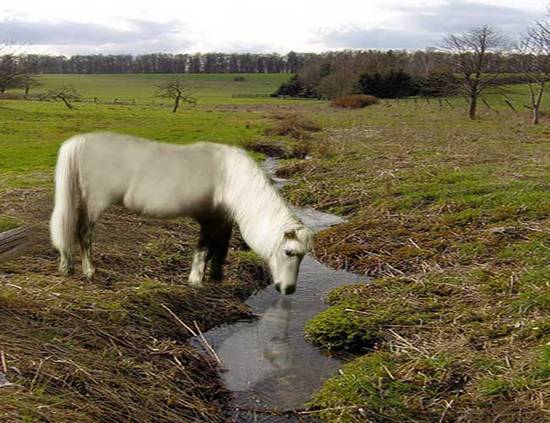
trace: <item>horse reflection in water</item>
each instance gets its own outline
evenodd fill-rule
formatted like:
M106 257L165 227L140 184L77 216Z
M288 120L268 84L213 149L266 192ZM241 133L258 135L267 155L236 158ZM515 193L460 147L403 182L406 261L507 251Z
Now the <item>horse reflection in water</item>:
M292 341L289 335L291 321L292 301L287 297L278 297L261 317L260 321L252 322L257 324L253 332L247 328L237 333L231 337L231 342L225 342L218 348L218 355L222 358L222 362L239 363L238 378L227 381L231 390L244 390L258 385L271 377L277 378L280 394L286 392L285 385L293 383L288 377L280 377L276 375L286 375L299 358L292 350ZM252 357L242 356L243 348L235 352L234 344L247 345L247 351Z

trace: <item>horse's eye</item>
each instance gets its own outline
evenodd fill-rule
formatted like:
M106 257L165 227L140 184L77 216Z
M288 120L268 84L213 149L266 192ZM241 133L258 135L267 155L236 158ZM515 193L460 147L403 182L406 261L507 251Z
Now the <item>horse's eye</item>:
M285 255L288 257L292 257L296 255L294 251L290 250L285 250Z

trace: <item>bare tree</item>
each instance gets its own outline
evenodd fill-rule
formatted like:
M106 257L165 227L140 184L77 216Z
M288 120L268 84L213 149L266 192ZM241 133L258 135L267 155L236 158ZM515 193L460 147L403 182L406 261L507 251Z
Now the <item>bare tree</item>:
M74 87L68 86L63 86L55 89L50 90L46 93L46 97L56 100L60 100L64 103L67 108L71 109L75 108L74 107L71 102L77 101L81 98L80 94L79 94Z
M27 96L29 95L31 88L35 88L43 85L41 82L32 76L28 74L26 74L19 77L18 76L16 83L18 87L23 89L24 91L24 95Z
M540 116L540 107L545 89L546 83L550 81L550 23L543 21L537 21L533 27L528 28L527 32L521 39L516 48L517 52L519 53L517 57L519 70L526 77L530 95L530 107L532 111L532 124L538 124Z
M0 49L0 92L4 93L6 89L16 87L18 82L18 79L26 74L26 72L24 68L21 64L18 56L13 54L7 54L1 46Z
M500 54L506 44L506 41L502 34L491 27L491 26L486 25L472 29L462 34L451 34L445 37L440 48L442 50L450 54L450 59L455 71L461 75L463 91L469 102L469 117L475 120L478 101L484 89L494 82L494 76L489 71L494 62L500 59Z
M182 102L195 105L197 101L195 97L193 97L190 89L183 79L179 78L175 78L158 86L157 97L168 98L174 100L174 104L172 112L175 113L178 109L181 101Z

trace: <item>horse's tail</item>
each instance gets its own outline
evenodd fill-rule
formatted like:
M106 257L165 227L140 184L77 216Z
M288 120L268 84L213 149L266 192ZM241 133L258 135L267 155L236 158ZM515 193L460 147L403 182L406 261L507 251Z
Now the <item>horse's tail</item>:
M61 252L69 255L72 253L76 240L79 200L80 202L79 163L79 158L81 147L84 141L84 138L72 138L64 143L60 149L57 162L55 174L55 204L50 223L50 230L52 245Z

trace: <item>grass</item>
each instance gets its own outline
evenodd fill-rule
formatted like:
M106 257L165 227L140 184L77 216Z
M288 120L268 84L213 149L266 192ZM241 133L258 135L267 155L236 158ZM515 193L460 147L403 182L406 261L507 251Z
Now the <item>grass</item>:
M532 127L524 113L482 111L478 121L468 121L463 110L441 109L435 104L416 104L402 101L328 116L331 128L310 144L312 160L298 163L292 160L281 173L299 178L297 184L285 187L292 201L342 214L349 222L324 231L316 238L315 255L325 263L375 277L372 284L340 288L329 296L330 307L307 324L306 338L333 353L353 353L356 357L325 385L310 403L326 421L354 422L371 421L491 421L542 422L548 420L550 391L548 367L550 269L548 265L550 233L550 187L548 179L550 147L546 126Z
M247 82L232 82L232 75L188 75L200 104L173 114L157 100L151 106L153 86L168 75L46 75L44 90L62 83L73 85L85 95L136 101L136 105L78 103L74 111L54 102L0 101L0 231L26 223L36 228L36 244L25 257L0 265L0 348L6 357L9 380L19 385L2 391L1 421L221 421L228 398L216 375L215 366L186 345L187 336L159 304L163 303L189 324L195 319L203 330L250 314L241 301L268 279L258 259L236 242L232 246L227 283L198 292L183 286L197 229L187 221L165 222L140 219L114 208L99 224L96 258L100 272L94 284L57 276L55 257L47 239L47 221L51 206L52 173L57 148L64 139L85 131L112 130L174 143L206 140L242 145L261 153L276 151L289 159L281 173L296 180L284 193L293 202L339 213L349 221L318 235L314 253L325 263L374 276L375 283L341 288L330 295L330 307L307 325L307 339L336 354L354 355L341 373L328 381L310 404L325 421L512 421L541 422L548 419L549 361L548 175L549 135L545 117L539 127L530 126L527 112L514 113L504 104L495 107L499 113L480 105L480 120L469 121L459 99L451 99L454 108L436 101L385 101L362 110L339 110L317 101L290 101L267 98L233 98L233 94L268 94L286 75L245 75ZM523 93L513 100L522 111ZM322 131L310 130L322 123Z
M108 213L99 224L95 256L100 272L92 285L77 278L60 278L56 269L57 254L51 248L47 233L48 218L51 211L52 172L58 147L62 141L77 133L99 130L117 131L174 143L206 140L240 145L261 138L277 102L258 108L250 108L248 99L231 99L232 88L217 92L216 84L225 87L226 81L217 77L204 83L200 93L218 105L201 105L172 114L167 107L80 103L72 111L57 103L30 101L0 101L0 231L25 224L33 228L34 245L26 255L0 265L0 348L7 367L0 369L15 386L2 389L1 422L29 421L84 422L93 421L156 421L161 422L222 421L228 397L217 375L217 366L187 344L188 335L159 304L164 304L189 325L195 321L203 330L251 315L242 300L269 280L262 264L238 239L232 246L227 279L222 286L210 286L200 291L188 288L185 282L198 229L187 220L166 222L137 218L119 209ZM73 83L87 95L87 90L109 92L117 87L116 95L122 97L127 88L145 101L150 80L143 76L120 78L82 77L75 80L45 76L47 84ZM243 83L247 92L270 91L274 79L259 77ZM143 82L141 92L126 82Z
M41 75L38 79L43 85L35 90L36 93L45 92L63 85L73 86L83 97L91 99L96 97L103 102L112 102L116 99L126 102L134 100L139 104L150 104L153 100L157 103L167 103L165 99L155 98L157 86L177 76L173 74L110 74L88 75ZM187 83L200 104L208 105L231 104L263 104L267 101L282 104L283 100L274 100L263 98L238 98L239 95L271 95L281 83L289 79L289 75L285 74L184 74L179 76ZM235 76L243 76L245 81L234 81Z

